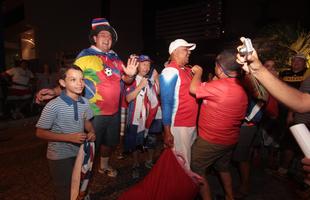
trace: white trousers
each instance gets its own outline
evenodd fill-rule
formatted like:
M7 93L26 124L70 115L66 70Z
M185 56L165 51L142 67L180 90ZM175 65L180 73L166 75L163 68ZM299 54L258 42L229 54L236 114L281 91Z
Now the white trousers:
M195 140L197 136L197 134L196 127L171 127L171 132L174 137L174 146L173 151L174 149L176 153L182 155L186 162L185 163L185 167L188 169L190 169L191 154L191 147Z

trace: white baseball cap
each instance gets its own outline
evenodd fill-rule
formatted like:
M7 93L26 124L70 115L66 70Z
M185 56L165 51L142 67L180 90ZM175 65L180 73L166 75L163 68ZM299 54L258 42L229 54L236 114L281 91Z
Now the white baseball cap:
M194 50L196 48L196 44L194 43L189 43L183 39L178 39L174 40L174 41L170 43L169 48L169 54L170 54L176 49L179 47L183 46L186 47L190 47L189 50Z

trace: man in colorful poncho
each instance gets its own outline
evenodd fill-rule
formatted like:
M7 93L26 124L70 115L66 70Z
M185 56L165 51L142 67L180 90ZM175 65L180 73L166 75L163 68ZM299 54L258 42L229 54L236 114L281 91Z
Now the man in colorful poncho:
M100 160L99 173L105 174L111 177L117 177L117 171L109 165L109 158L114 148L119 142L119 136L120 118L119 111L120 89L120 83L122 79L125 83L129 83L133 81L135 76L138 64L136 58L131 58L129 59L126 67L115 52L111 49L117 40L117 33L105 18L97 18L92 20L92 28L89 37L91 47L85 49L80 52L74 64L80 67L83 71L85 79L85 96L89 101L95 116L92 122L94 126L96 134L96 149L100 148ZM52 89L54 90L44 89L38 92L37 97L37 102L49 99L59 94L58 88Z

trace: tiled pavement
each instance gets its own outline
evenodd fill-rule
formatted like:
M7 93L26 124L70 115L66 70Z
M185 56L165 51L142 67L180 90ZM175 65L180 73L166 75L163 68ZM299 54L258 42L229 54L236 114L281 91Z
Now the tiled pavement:
M51 186L51 180L48 171L47 161L45 157L46 147L46 142L36 138L34 125L36 121L36 117L24 120L5 122L0 123L0 200L53 200L53 190ZM119 169L119 176L116 178L110 178L98 173L96 169L92 180L90 184L90 190L92 199L105 200L112 200L117 198L121 192L125 190L130 186L137 182L131 179L131 159L119 160L112 158L112 164ZM257 167L253 169L252 180L252 188L251 195L245 198L249 200L296 200L298 199L294 192L292 185L287 182L277 180L265 173L263 169ZM210 184L214 193L222 193L218 180L215 176L210 176ZM141 167L142 174L146 175L148 171L145 167ZM236 170L233 170L234 179L237 180L237 175ZM158 149L157 157L161 151ZM236 181L234 181L234 185L237 185Z

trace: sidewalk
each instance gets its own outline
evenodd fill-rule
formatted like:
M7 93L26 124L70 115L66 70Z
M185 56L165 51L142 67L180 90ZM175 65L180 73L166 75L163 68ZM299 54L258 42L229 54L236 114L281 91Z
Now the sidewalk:
M35 124L37 119L36 117L16 121L0 122L0 200L10 200L14 199L23 200L52 200L53 191L46 158L46 142L35 137ZM123 160L116 160L115 155L111 159L112 163L119 171L119 176L113 179L98 173L96 164L94 167L94 173L90 185L90 190L92 199L99 200L111 200L115 199L125 190L143 178L149 171L141 164L142 177L136 181L131 178L131 164L132 159L129 157ZM262 167L258 166L253 168L252 178L251 176L252 188L251 193L245 200L299 200L295 194L292 185L288 182L280 181L265 173ZM215 175L209 175L210 185L214 194L223 194L219 181ZM234 186L238 185L238 176L237 171L233 169L233 174ZM160 150L158 148L156 156L159 156Z
M46 143L40 140L35 137L35 129L33 124L35 121L34 117L21 120L2 122L0 124L0 138L3 140L0 140L0 199L43 199L52 199L50 194L52 194L49 175L46 161L45 156Z

